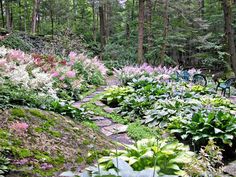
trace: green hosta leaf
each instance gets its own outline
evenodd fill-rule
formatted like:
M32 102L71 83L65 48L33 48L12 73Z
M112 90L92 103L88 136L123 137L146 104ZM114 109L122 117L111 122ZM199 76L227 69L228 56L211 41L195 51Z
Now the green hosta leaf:
M180 170L179 166L176 164L169 164L168 163L167 168L175 170L178 170L176 171Z
M170 160L169 163L175 163L186 164L191 162L192 160L192 156L194 155L193 151L191 155L189 152L189 154L182 152L183 153L179 153L178 156L173 159Z
M188 134L185 134L181 135L181 137L182 139L186 139L188 136Z
M233 135L225 134L224 133L224 137L228 139L233 140L234 136Z
M132 166L131 168L130 165L126 162L123 160L119 158L115 158L113 159L112 160L112 161L115 167L121 171L133 172Z
M171 129L170 132L173 133L182 133L184 131L181 129Z
M148 151L139 158L149 158L154 156L154 152L150 150Z
M223 131L217 128L214 128L215 135L216 134L221 133L225 133Z

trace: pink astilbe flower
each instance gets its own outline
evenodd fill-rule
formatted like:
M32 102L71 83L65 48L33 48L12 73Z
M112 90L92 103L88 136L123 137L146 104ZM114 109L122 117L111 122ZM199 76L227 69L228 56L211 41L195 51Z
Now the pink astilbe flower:
M42 61L42 59L40 58L36 58L35 57L34 62L36 65L40 65Z
M60 81L61 79L61 81L65 79L64 75L63 77L62 75L59 79Z
M16 122L12 124L9 128L15 132L19 134L24 134L28 129L29 125L26 123L25 123Z
M55 71L53 72L52 72L51 76L54 77L58 77L59 76L59 72Z
M76 76L76 72L74 71L67 71L66 74L67 77L70 78L75 78Z
M4 59L2 60L0 60L0 67L4 67L6 65L7 61Z
M24 52L23 52L19 50L12 50L8 55L9 58L14 60L23 61L24 61L25 56Z
M74 52L72 50L69 54L69 58L72 60L75 60L77 56L78 55Z

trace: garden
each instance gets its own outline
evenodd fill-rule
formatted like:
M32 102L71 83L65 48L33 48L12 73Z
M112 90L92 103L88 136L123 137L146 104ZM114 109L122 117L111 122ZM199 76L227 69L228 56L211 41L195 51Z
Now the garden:
M1 74L0 105L1 110L0 149L0 174L8 176L14 175L23 176L31 176L36 174L40 176L118 176L122 177L129 176L139 177L158 176L222 176L226 165L235 160L236 138L236 104L230 99L215 91L216 84L198 70L193 68L183 72L188 73L188 79L178 67L152 66L147 64L126 66L122 68L110 70L97 58L90 59L86 55L70 52L66 57L37 54L27 54L22 51L1 47L0 70ZM208 83L197 82L193 81L196 75L207 79Z

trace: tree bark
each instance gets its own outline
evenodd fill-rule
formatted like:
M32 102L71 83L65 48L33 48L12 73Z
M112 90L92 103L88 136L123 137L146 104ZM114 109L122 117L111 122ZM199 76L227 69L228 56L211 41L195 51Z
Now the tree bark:
M1 0L0 1L1 14L2 22L2 26L4 29L5 25L4 14L3 5L3 1Z
M92 5L93 19L93 41L96 42L96 38L97 34L96 29L96 17L95 8L95 4L94 0L93 0Z
M139 17L138 21L139 25L138 28L138 56L137 60L138 64L142 64L144 61L144 56L143 47L144 31L144 0L139 0Z
M22 25L22 15L21 11L22 5L21 4L21 0L18 1L19 15L19 30L22 31L23 30Z
M40 0L34 0L34 4L32 16L32 26L31 31L32 33L36 33L37 18L38 14L37 11L38 13L38 11Z
M228 50L228 51L230 55L230 59L233 71L235 74L236 76L236 51L234 37L234 30L232 24L233 20L232 7L232 1L230 0L222 0L222 4L224 13L225 29L225 34Z
M163 38L163 42L160 54L160 60L159 64L162 65L164 64L164 60L166 49L167 43L167 39L169 26L169 22L168 7L168 0L163 0L165 1L164 8L164 23Z
M6 7L5 5L6 10L5 8L6 14L6 27L8 31L11 31L12 30L11 21L11 15L10 8L10 4L9 0L6 0L5 3Z
M146 9L147 14L146 15L146 21L147 37L147 42L148 46L147 50L149 50L152 46L152 0L147 0L146 3L147 11Z
M100 1L99 9L100 25L100 35L101 47L101 51L105 50L104 49L105 44L106 46L106 37L105 24L104 9L103 3L101 2Z
M26 33L27 29L27 10L28 10L27 6L27 2L28 1L24 0L24 30Z

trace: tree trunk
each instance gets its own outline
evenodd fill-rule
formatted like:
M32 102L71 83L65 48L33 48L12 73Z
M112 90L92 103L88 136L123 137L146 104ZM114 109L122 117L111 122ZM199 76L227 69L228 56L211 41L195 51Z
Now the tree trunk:
M27 10L28 10L27 6L27 2L28 1L24 0L24 31L27 32Z
M21 0L18 1L19 15L19 30L22 31L23 30L22 25L22 15L21 11L22 5L21 4Z
M234 37L234 30L232 26L233 19L232 8L232 4L231 0L222 0L222 4L224 13L225 29L225 35L228 49L229 55L230 53L230 58L233 71L235 74L236 76L236 51Z
M3 5L3 1L1 0L0 1L1 14L2 24L3 29L5 26L4 14Z
M144 61L144 56L143 47L144 31L144 0L139 0L139 17L138 21L139 25L138 28L138 56L137 60L138 64L142 64Z
M93 0L92 5L93 19L93 39L95 43L96 41L96 33L97 35L96 28L96 17L95 8L95 4L94 0Z
M169 23L168 10L168 0L165 0L164 15L164 23L163 38L163 42L160 54L160 65L163 65L164 63L164 59L166 51L167 41L168 31L169 27Z
M50 10L50 20L51 20L51 35L52 35L52 40L54 35L54 18L53 18L53 10L52 9ZM52 7L51 7L52 8Z
M11 31L12 30L11 21L10 5L10 4L9 0L6 0L5 2L6 6L6 10L5 8L6 14L6 27L8 31Z
M134 14L135 4L135 0L133 0L132 2L132 6L131 17L132 22L134 19Z
M100 1L99 9L100 25L100 35L101 47L101 51L105 50L104 49L105 44L106 46L106 37L105 24L104 9L103 3L101 2Z
M147 42L148 46L147 47L147 52L150 48L151 50L152 44L152 0L147 0L146 3L147 10L146 11L146 21L147 37Z
M36 33L36 29L37 21L38 11L40 0L34 0L34 4L32 16L32 26L31 31L32 33Z

